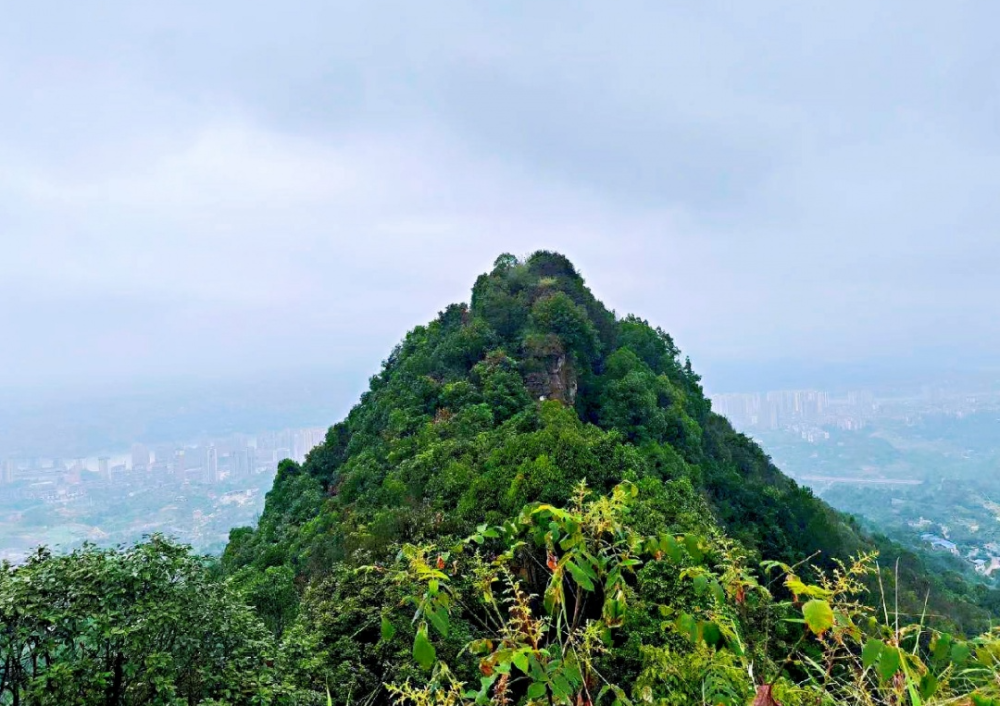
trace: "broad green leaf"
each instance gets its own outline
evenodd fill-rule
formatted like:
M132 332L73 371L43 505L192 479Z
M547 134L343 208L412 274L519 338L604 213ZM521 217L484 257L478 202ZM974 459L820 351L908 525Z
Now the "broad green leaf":
M586 551L582 551L580 554L584 560L578 564L583 571L594 581L598 581L598 576L593 567L600 564L599 560L594 557ZM622 565L626 563L623 561Z
M692 615L685 613L679 616L674 622L675 628L682 634L690 638L693 642L697 642L699 633L697 622Z
M438 632L444 637L448 637L449 627L449 618L447 610L442 607L427 612L427 617Z
M436 658L436 651L434 647L430 642L428 637L426 624L421 624L416 635L413 647L413 656L416 662L425 670L430 670L434 665Z
M720 604L725 603L726 599L725 592L720 582L713 579L710 585L711 592L716 601Z
M700 564L704 557L704 551L702 547L702 543L699 537L692 535L688 535L684 537L684 546L695 563Z
M512 660L514 666L518 668L522 673L527 674L529 669L528 656L525 652L518 652L513 655Z
M971 653L971 650L967 642L957 642L952 647L950 655L950 659L955 665L960 666L964 665L968 660Z
M872 667L879 660L883 646L882 642L871 638L864 646L862 652L862 664L865 669Z
M381 620L381 636L382 640L388 642L392 640L396 632L396 630L392 623L389 621L387 617L383 616Z
M720 628L713 622L706 622L701 625L701 631L703 639L709 646L716 646L722 641L722 634Z
M660 549L671 561L675 563L679 562L682 557L681 549L675 537L668 535L662 535L660 539Z
M603 615L607 623L612 626L619 626L623 621L626 611L625 601L617 598L610 598L605 601L603 609Z
M585 571L572 561L567 561L566 565L565 565L576 582L587 591L593 591L595 586Z
M492 651L493 645L492 641L484 638L469 643L467 649L472 655L487 654Z
M936 636L933 641L931 647L933 660L940 664L949 658L953 644L953 637L945 632Z
M878 668L879 675L883 681L889 681L899 671L901 664L900 654L898 648L888 646L884 645L882 649L878 664Z
M928 671L920 678L919 689L920 695L925 699L930 699L936 692L938 688L938 680L932 672Z
M814 599L804 604L802 608L803 617L806 623L812 632L819 635L833 627L834 623L834 616L831 606L826 601Z
M572 694L573 690L567 679L561 674L556 674L551 681L551 688L554 696L561 697L559 696L570 697Z
M526 696L530 699L543 699L546 694L546 687L545 683L535 681L527 688Z

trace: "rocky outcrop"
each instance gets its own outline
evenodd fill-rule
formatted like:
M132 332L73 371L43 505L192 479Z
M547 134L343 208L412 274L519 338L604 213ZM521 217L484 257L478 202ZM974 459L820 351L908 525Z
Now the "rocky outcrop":
M525 378L526 384L531 394L537 399L556 400L568 405L574 405L578 387L577 376L572 364L564 353L560 353L541 360L536 359L532 370L526 373Z

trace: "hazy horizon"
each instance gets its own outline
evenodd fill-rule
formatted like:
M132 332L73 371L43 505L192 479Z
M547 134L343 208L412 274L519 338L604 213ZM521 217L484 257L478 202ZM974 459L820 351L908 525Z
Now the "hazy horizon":
M352 380L367 377L406 331L468 294L474 280L502 251L522 255L542 247L566 253L609 308L638 314L670 332L712 389L739 388L740 371L802 369L973 370L991 366L1000 350L1000 238L996 234L998 53L990 31L998 10L986 3L878 5L854 2L823 9L768 2L744 6L710 3L687 9L648 3L564 6L372 3L358 9L310 0L273 9L230 3L64 5L59 23L39 4L13 6L0 29L0 96L7 118L0 137L0 390L70 389L328 370Z

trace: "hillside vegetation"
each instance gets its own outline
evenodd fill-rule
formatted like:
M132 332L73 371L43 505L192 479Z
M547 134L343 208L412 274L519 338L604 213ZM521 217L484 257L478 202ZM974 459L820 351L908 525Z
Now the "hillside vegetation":
M781 473L757 445L712 411L697 375L667 333L634 316L618 317L597 300L565 256L540 251L522 261L505 254L474 285L470 304L453 304L428 325L416 327L392 352L360 401L301 465L283 462L257 527L233 530L215 580L255 610L269 657L251 677L233 672L245 691L206 689L216 703L419 704L864 704L998 703L1000 644L988 630L998 602L994 594L951 576L929 576L919 557L865 535L854 520L835 511ZM168 703L124 695L115 703ZM176 703L199 703L200 695Z

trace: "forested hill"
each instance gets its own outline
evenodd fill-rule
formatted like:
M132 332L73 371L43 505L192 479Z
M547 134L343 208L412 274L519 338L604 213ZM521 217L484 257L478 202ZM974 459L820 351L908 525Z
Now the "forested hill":
M498 257L493 271L477 278L469 305L452 304L428 325L415 328L392 352L356 407L330 430L325 443L311 453L301 470L286 464L263 516L253 549L310 575L332 561L354 561L360 548L373 557L416 535L461 532L481 522L503 520L529 501L564 502L579 479L602 491L625 479L666 486L692 508L705 501L728 534L769 558L793 561L819 550L826 556L848 556L865 545L851 523L777 470L758 446L711 411L697 375L666 332L630 315L619 319L594 297L570 261L562 255L540 251L522 263L509 254ZM246 550L245 534L238 534L228 556L234 560ZM307 538L297 529L315 516L327 521L309 525ZM308 561L323 555L317 566ZM295 478L300 473L316 482Z
M242 588L289 653L290 679L322 693L321 684L351 685L354 694L375 694L383 684L418 674L408 653L386 648L396 629L414 631L394 618L405 596L386 571L404 547L446 546L486 527L502 526L535 502L566 508L582 481L595 496L608 496L624 483L635 492L628 526L640 534L686 533L715 538L753 562L763 560L823 567L880 548L884 590L895 592L898 575L900 603L919 612L928 594L931 613L968 631L987 625L991 595L950 578L929 578L918 558L863 534L854 523L782 474L757 445L712 411L698 376L667 333L634 316L619 317L597 300L566 256L540 251L523 260L504 254L474 284L470 304L452 304L427 325L415 327L393 351L347 418L333 426L302 466L283 462L257 528L234 529L223 559L224 571ZM626 625L615 645L630 645L616 668L638 678L651 627ZM439 655L477 633L469 616L442 633ZM663 589L640 573L626 588L638 606ZM530 569L521 566L526 590L541 594L545 587ZM426 656L427 637L418 630L414 656ZM333 702L348 703L345 690Z

